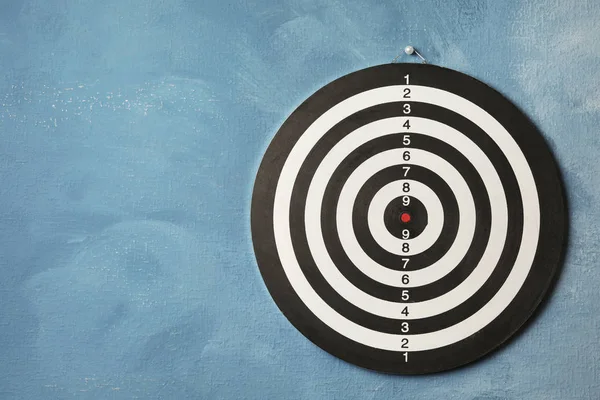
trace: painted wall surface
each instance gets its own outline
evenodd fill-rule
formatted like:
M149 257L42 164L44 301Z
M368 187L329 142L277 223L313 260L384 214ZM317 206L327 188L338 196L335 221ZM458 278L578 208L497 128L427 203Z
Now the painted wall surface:
M600 3L591 0L505 1L435 0L411 1L269 0L0 0L0 399L406 399L600 399L600 267L598 263L600 222ZM536 320L510 344L478 364L448 373L418 377L388 376L357 368L333 357L311 344L281 315L264 286L253 257L249 224L251 190L259 161L280 124L299 103L324 84L351 71L390 61L406 44L413 44L433 63L469 73L503 92L532 118L547 138L564 172L571 213L570 249L557 288Z

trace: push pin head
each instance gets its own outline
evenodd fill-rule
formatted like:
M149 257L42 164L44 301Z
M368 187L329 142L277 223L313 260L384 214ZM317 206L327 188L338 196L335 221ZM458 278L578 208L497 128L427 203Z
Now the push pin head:
M425 59L414 47L409 45L410 46L406 46L404 49L405 54L410 55L416 54L414 55L416 55L422 60L423 64L427 64L427 62ZM395 57L392 61L394 64L401 55L401 52L399 55Z

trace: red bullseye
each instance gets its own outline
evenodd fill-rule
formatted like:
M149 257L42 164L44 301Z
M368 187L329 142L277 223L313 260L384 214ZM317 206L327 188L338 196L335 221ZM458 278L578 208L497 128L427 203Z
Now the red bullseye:
M401 214L400 219L403 223L407 223L411 221L411 215L405 212Z

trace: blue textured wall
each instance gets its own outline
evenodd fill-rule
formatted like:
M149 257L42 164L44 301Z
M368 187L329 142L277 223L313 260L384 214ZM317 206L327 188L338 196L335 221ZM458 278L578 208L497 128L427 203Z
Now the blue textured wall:
M600 213L600 135L600 4L593 1L415 1L257 0L253 1L179 0L0 0L0 357L0 399L184 399L478 399L600 399L600 270L597 263ZM263 152L282 121L307 96L330 80L363 67L389 62L407 44L414 44L434 63L476 76L504 93L529 114L547 137L564 171L571 210L571 246L560 281L539 318L509 346L473 366L440 375L396 378L367 371L342 362L317 348L297 332L279 312L265 289L254 260L249 231L249 204L254 175Z

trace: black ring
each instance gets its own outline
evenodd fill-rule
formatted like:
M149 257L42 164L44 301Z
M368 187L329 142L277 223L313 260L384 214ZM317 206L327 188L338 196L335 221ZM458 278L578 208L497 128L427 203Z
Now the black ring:
M404 231L408 232L408 237L415 240L425 229L428 224L428 214L426 208L420 200L408 194L404 196L400 195L389 202L383 213L383 223L389 233L398 239L404 240ZM406 198L408 204L404 204Z

